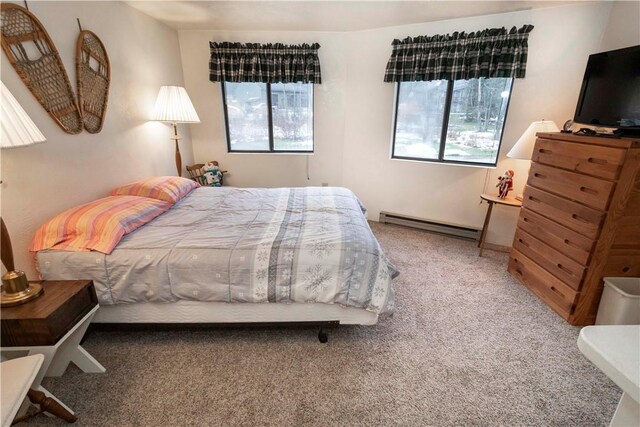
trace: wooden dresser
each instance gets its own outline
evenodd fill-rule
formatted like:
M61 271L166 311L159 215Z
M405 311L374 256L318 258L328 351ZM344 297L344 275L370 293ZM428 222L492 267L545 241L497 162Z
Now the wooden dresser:
M588 325L594 323L603 287L603 277L612 276L640 277L640 138L628 139L615 139L558 133L539 133L532 156L532 163L509 262L508 271L572 325Z

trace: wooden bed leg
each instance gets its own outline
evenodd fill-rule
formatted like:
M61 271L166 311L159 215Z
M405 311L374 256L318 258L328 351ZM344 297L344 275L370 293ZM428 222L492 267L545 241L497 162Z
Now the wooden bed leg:
M328 336L326 332L321 328L320 329L318 334L318 338L321 343L327 343L328 341Z

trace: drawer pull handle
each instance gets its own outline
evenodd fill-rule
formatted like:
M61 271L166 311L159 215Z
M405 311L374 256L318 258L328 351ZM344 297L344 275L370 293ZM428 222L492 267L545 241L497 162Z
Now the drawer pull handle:
M622 268L622 272L626 273L630 271L630 267L626 266Z
M547 176L539 173L534 173L533 175L538 178L545 179L546 177Z
M529 219L526 217L524 217L522 218L524 222L529 222Z
M598 195L598 191L587 187L581 186L580 189L580 191L593 195Z
M564 298L564 295L557 289L553 286L551 286L550 289L554 292L560 296Z
M565 244L572 247L579 248L579 246L568 239L565 239L564 241L564 245Z
M519 243L520 243L525 246L528 247L529 247L531 246L522 239L520 238L518 239Z
M532 196L528 196L528 199L534 202L540 202L540 199L537 198Z
M561 264L559 263L558 262L557 267L560 269L568 273L572 274L572 272Z
M590 157L589 159L588 157L588 162L591 163L602 165L606 165L608 163L607 160Z
M589 221L575 214L573 214L570 216L574 219L588 224L589 222Z
M552 150L546 149L539 149L539 153L544 154L552 154L553 152Z

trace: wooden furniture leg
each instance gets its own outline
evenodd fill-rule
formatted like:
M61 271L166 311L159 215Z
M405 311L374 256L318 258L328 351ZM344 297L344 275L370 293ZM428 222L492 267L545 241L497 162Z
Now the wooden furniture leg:
M77 421L77 417L68 411L54 399L48 396L41 391L30 389L27 394L30 401L40 407L41 412L47 412L69 423L73 423Z
M482 256L483 248L484 250L484 245L490 219L492 212L492 210L494 203L490 201L487 201L488 205L487 213L486 214L482 231L481 236L481 237L478 244L479 250L479 256Z

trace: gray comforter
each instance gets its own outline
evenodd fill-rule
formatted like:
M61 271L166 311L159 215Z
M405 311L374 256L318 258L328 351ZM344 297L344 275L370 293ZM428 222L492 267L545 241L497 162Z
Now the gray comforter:
M196 189L166 212L144 226L124 237L110 255L94 252L42 251L37 254L38 265L43 279L93 279L101 305L140 302L171 302L182 299L189 300L248 303L298 303L317 302L363 308L379 314L393 311L394 294L391 281L398 273L385 256L367 223L362 206L352 192L343 188L296 188L258 189L201 187Z

